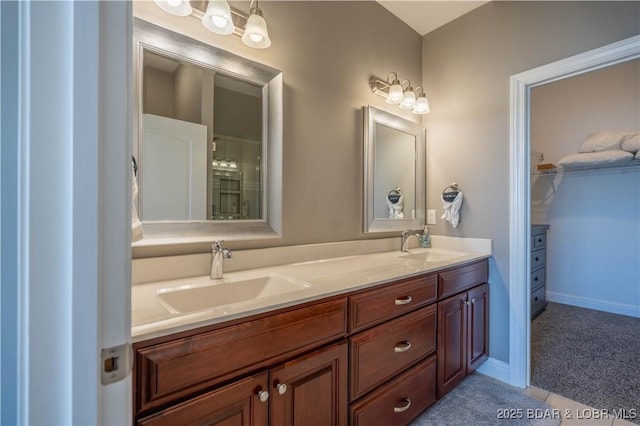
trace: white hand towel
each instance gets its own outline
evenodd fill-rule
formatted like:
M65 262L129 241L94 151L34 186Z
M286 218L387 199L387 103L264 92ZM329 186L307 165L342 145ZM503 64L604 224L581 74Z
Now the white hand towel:
M452 202L448 202L441 196L443 203L444 213L441 217L441 219L444 219L451 223L454 228L456 228L459 222L460 216L459 212L462 204L463 198L463 194L460 190Z
M143 230L141 221L140 221L137 213L136 202L138 194L138 189L136 176L132 166L132 241L137 241L143 238Z

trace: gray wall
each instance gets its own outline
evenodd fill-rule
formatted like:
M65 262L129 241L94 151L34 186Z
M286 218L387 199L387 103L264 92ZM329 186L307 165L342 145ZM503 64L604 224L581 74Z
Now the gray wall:
M439 194L444 186L454 181L460 185L465 197L460 224L456 230L439 220L432 230L434 234L493 239L493 257L490 265L491 296L490 355L499 360L508 361L509 333L508 275L509 271L509 79L512 75L635 35L640 33L640 5L636 2L509 2L499 1L489 3L425 36L423 40L422 81L430 101L431 112L423 121L427 130L427 208L437 208L438 216L443 212Z
M368 81L372 74L384 79L393 71L417 84L421 77L421 37L414 31L376 2L270 1L259 3L267 21L272 44L267 50L247 48L236 35L220 36L207 31L198 20L188 17L175 17L164 12L152 2L134 2L134 15L138 17L283 71L284 98L283 239L226 243L233 249L341 241L395 235L396 233L371 235L362 233L363 106L370 104L416 121L417 117L394 106L388 106L383 99L370 91ZM231 6L248 12L248 2L231 2ZM199 248L205 252L210 249L206 244Z

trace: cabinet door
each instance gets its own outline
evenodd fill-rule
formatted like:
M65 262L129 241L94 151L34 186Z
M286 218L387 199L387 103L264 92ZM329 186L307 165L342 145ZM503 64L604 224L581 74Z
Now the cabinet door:
M347 342L343 342L318 351L286 363L270 370L271 399L270 425L282 426L288 425L305 426L342 426L347 424L347 384L348 350Z
M488 284L483 284L468 291L468 302L467 306L468 312L468 342L467 375L472 372L483 362L488 358L488 346L489 342L488 338L489 318L489 297L488 293L489 289Z
M188 426L204 425L227 426L266 426L268 421L268 405L267 394L260 394L267 391L268 383L268 375L266 371L238 381L219 389L210 392L182 403L156 414L141 419L137 422L137 426L160 426L165 425L169 426L182 425Z
M467 325L466 292L444 300L438 304L437 371L437 393L439 398L448 392L466 377L467 341L466 329Z

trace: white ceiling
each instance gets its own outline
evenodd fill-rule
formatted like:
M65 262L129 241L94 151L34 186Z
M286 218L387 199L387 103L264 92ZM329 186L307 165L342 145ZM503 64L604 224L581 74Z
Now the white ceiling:
M426 0L377 0L380 4L407 24L422 36L488 2L487 1L442 0L438 1Z

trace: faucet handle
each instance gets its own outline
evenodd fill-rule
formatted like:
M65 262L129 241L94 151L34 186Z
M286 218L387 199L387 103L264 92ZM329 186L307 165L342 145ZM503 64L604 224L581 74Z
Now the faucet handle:
M223 240L217 240L213 242L212 246L212 250L214 251L223 250L222 243L225 241Z

